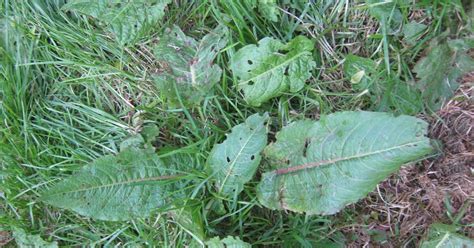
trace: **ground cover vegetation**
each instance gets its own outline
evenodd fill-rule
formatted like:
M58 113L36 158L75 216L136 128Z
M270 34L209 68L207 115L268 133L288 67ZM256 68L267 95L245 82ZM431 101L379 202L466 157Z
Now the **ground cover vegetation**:
M473 223L474 105L472 101L474 74L473 10L471 1L452 0L369 0L365 1L333 0L310 1L288 0L199 1L177 0L90 0L1 1L0 83L0 246L37 247L115 246L126 247L473 247Z

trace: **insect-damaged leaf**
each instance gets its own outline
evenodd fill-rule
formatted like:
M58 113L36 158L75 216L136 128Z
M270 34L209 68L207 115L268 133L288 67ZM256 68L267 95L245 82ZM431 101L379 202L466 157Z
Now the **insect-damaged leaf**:
M239 193L243 190L243 185L251 179L255 173L261 159L260 153L266 145L267 141L267 129L265 123L269 117L266 112L263 116L255 114L247 118L245 122L232 128L232 132L227 137L223 143L215 145L207 161L207 165L216 180L216 185L218 190L223 196L231 197Z
M474 240L472 240L467 237L460 235L456 233L455 227L437 223L431 225L429 229L427 238L421 244L420 248L453 248L470 247L474 247Z
M219 239L219 237L215 237L206 242L206 246L209 248L249 248L252 246L251 245L241 240L238 237L228 236L227 237L223 239Z
M108 29L115 35L117 40L123 45L129 44L139 38L147 28L157 24L158 21L163 17L165 8L172 0L130 0L126 1L118 0L72 0L67 3L62 9L76 11L83 14L89 15L97 19L101 22L105 24Z
M235 76L238 80L238 89L243 91L244 97L247 102L255 107L270 99L289 91L296 92L302 89L306 80L310 78L311 74L311 70L315 68L316 64L312 58L312 51L314 46L314 42L302 36L298 36L285 45L277 39L267 37L259 41L258 45L248 45L239 50L231 59L231 68Z
M340 210L346 205L355 202L374 189L379 182L398 169L403 164L420 158L431 152L430 140L425 136L427 131L427 123L422 120L408 116L401 116L395 117L388 113L366 112L340 112L326 116L317 122L308 120L296 122L282 129L276 136L277 140L266 148L264 153L271 163L273 170L264 174L257 188L257 195L260 202L265 206L272 209L284 209L312 214L334 214Z
M419 60L414 68L414 71L419 79L419 86L423 93L423 97L426 103L432 110L436 110L440 108L444 102L453 96L455 91L460 84L456 80L464 74L474 69L474 59L470 57L466 52L474 47L474 40L465 39L449 40L447 43L432 45L427 56Z
M78 172L55 185L42 194L42 200L57 207L70 209L82 215L98 219L115 221L148 216L152 210L162 207L166 207L170 202L180 197L179 190L176 184L181 182L175 169L170 166L165 166L152 149L143 150L135 149L128 149L115 156L111 155L102 157L85 166Z
M227 29L223 26L219 26L205 36L198 42L192 38L185 35L178 27L174 27L171 31L163 36L154 50L155 56L164 66L164 71L155 76L155 81L162 94L172 106L179 106L179 96L184 104L189 105L198 104L209 92L216 83L220 80L222 72L221 68L213 62L220 50L226 46L227 42Z

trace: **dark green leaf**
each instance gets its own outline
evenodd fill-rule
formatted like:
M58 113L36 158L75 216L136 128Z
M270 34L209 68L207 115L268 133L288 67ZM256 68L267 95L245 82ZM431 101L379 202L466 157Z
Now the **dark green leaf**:
M426 105L433 110L437 110L441 107L443 103L450 99L459 85L457 80L464 74L474 69L474 59L467 54L468 49L473 48L472 43L468 40L460 40L451 40L446 43L433 45L430 49L427 56L419 60L414 68L414 71L419 79L418 85L422 92Z
M403 22L403 16L400 10L397 5L396 1L374 0L367 0L366 2L369 7L369 13L375 18L381 22L381 25L387 25L388 31L391 34L398 33L401 29Z
M426 25L413 21L404 26L403 31L404 37L403 39L410 45L415 45L417 41L423 34L427 27Z

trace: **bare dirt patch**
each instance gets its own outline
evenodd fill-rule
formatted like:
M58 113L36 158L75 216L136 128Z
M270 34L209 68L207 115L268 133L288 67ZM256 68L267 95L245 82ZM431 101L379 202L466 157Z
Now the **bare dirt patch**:
M12 240L11 234L9 232L5 231L0 231L0 247L3 247L4 246Z
M342 232L359 233L358 238L353 244L355 248L365 245L372 247L416 247L432 223L439 222L447 224L455 223L462 225L474 223L474 100L474 71L462 78L462 85L458 90L456 95L438 112L436 117L427 118L430 124L430 137L441 141L442 145L439 156L425 160L418 164L404 167L395 175L381 183L375 192L353 207L359 213L363 213L359 223L366 223L362 226L353 226ZM464 227L461 231L470 238L474 238L474 227Z

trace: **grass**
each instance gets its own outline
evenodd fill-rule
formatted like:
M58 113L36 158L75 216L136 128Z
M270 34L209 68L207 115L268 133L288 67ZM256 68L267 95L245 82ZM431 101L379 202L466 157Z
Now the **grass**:
M361 1L317 1L293 6L281 5L279 22L268 21L243 1L173 1L159 25L150 28L135 46L121 47L114 40L113 36L88 17L59 11L63 1L5 1L0 3L2 14L2 34L0 78L0 199L0 228L7 229L20 226L32 234L39 234L46 240L54 240L65 246L118 246L137 245L154 247L183 246L189 244L196 233L183 227L167 214L155 213L152 217L125 222L102 222L82 217L70 211L54 208L37 200L41 190L75 171L83 165L103 155L117 153L120 142L130 134L136 133L146 124L155 123L160 129L160 151L178 150L192 155L201 170L209 152L215 143L221 142L228 131L254 113L268 111L272 119L272 134L290 122L306 117L311 118L341 110L358 110L391 111L383 103L388 101L391 91L387 90L375 104L366 93L354 91L342 73L342 64L347 54L355 54L373 59L379 63L382 75L389 75L390 82L414 81L413 66L431 40L445 32L453 36L461 36L469 32L469 12L459 1L399 1L404 24L414 20L428 25L424 36L413 46L406 46L401 35L392 35L385 24L372 17L369 11L370 5ZM356 224L365 226L360 220L365 218L352 207L335 216L312 216L270 211L259 207L253 189L257 181L252 181L237 201L223 201L229 211L220 217L208 210L215 196L205 194L205 185L199 188L191 204L203 217L204 229L209 237L235 235L256 246L311 247L326 238L340 239L344 228ZM168 26L178 25L189 35L198 39L219 24L225 24L231 31L231 39L216 60L225 73L213 94L209 95L199 107L168 109L155 88L149 74L160 67L150 50ZM228 63L229 58L241 47L268 36L287 41L298 35L304 35L315 39L317 51L314 55L318 68L303 90L297 93L286 94L257 108L247 105L235 87Z

